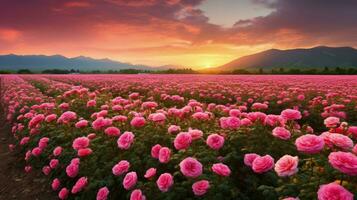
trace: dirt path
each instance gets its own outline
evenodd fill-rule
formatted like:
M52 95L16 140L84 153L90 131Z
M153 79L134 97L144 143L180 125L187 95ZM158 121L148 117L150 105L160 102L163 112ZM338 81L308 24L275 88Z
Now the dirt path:
M22 158L23 160L23 155L20 156L13 152L9 152L8 145L12 143L14 139L11 133L10 129L10 125L4 121L4 115L3 111L0 106L0 200L8 200L12 199L27 200L45 200L58 199L55 193L51 191L50 183L44 175L39 171L34 170L29 174L24 173L24 167L21 163Z

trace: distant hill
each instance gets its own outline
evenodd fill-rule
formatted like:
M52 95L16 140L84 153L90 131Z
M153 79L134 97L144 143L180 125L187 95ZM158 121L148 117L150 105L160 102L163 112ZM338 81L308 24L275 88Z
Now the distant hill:
M284 50L272 49L258 53L242 57L214 69L222 71L231 71L237 69L261 69L259 68L270 70L276 68L293 69L291 68L307 69L311 69L313 68L318 69L326 67L350 67L357 68L357 50L353 48L349 47L332 47L320 46L315 48L305 49L298 49Z
M108 59L95 59L88 57L81 56L72 58L68 58L61 55L46 56L44 55L18 55L10 54L8 55L0 55L0 70L16 70L25 68L34 71L41 71L45 69L64 69L68 70L73 69L82 71L103 70L137 69L144 70L151 70L156 69L149 66L143 65L135 65L128 63L121 62L115 61Z

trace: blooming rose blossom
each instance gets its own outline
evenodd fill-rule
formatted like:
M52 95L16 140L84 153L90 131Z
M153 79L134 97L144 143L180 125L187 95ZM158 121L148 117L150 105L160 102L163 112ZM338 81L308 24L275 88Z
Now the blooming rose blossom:
M160 191L165 192L167 192L169 189L174 183L173 176L169 173L164 173L160 175L156 182L157 185Z
M189 147L192 141L192 139L191 135L187 132L182 132L180 133L179 133L176 137L174 141L174 145L177 150L180 150L185 149Z
M58 156L62 153L62 147L58 146L53 150L53 155L57 157Z
M357 156L349 152L343 152L339 151L337 152L331 152L329 156L328 157L329 162L332 166L334 168L346 174L353 176L357 175Z
M283 140L287 140L290 139L291 135L290 131L286 129L283 127L277 127L273 129L272 134L274 136Z
M71 193L74 194L78 193L79 192L88 184L88 180L87 177L81 177L81 179L80 177L72 188Z
M338 183L328 183L330 184L321 185L317 193L318 197L318 200L353 200L354 198L352 193L347 190L342 186L337 184Z
M52 181L51 188L52 186L52 190L57 191L59 189L60 185L61 184L59 179L57 178L56 178Z
M263 156L255 158L252 164L252 168L255 173L259 173L260 174L268 171L274 168L274 160L270 155L267 155Z
M75 139L72 144L73 149L77 150L87 148L89 146L90 140L86 137L79 137Z
M282 111L281 114L282 117L287 120L297 120L302 118L302 116L300 112L300 111L292 109L286 109Z
M120 135L120 130L117 128L113 126L111 127L109 127L104 130L106 131L104 131L106 135L116 137Z
M340 123L340 119L336 117L329 117L325 119L324 122L325 126L328 128L332 128L337 127Z
M125 150L129 149L134 140L135 135L131 132L124 132L119 138L117 141L118 147L121 149Z
M128 172L128 171L130 167L130 163L126 160L122 160L116 164L112 169L112 173L116 176L122 175L123 174L127 172Z
M153 146L151 150L151 156L154 158L158 159L159 157L159 152L162 147L160 146L162 145L157 144Z
M196 181L192 186L192 189L193 193L197 196L201 196L205 194L210 187L209 181L206 180Z
M294 174L298 172L298 163L299 161L297 156L294 157L289 155L285 155L279 159L275 164L275 168L274 169L277 174L281 177L294 175Z
M96 200L107 200L107 198L109 194L109 189L107 187L103 187L99 189L97 193Z
M309 154L314 154L320 152L324 147L324 141L321 137L311 134L305 134L307 135L300 136L300 137L296 139L295 144L297 148L298 151Z
M145 118L143 117L135 117L131 120L130 124L132 124L130 125L136 128L139 128L145 126L146 122Z
M135 189L137 190L133 190L130 196L130 200L146 200L146 197L143 195L141 190L139 189Z
M149 179L156 175L157 169L155 168L149 168L146 172L144 176L145 178Z
M83 149L79 149L77 153L78 156L80 157L84 157L89 155L92 154L92 150L89 148L85 148Z
M183 175L187 177L194 178L195 178L201 175L202 173L203 167L201 163L197 160L195 158L189 157L181 161L179 165L180 166L180 170Z
M127 173L123 180L123 187L127 190L131 189L136 183L137 181L137 176L136 172L131 172Z
M59 199L63 200L66 199L67 199L69 192L67 188L62 188L58 194Z
M337 133L332 133L328 135L328 140L334 145L344 150L349 150L353 148L353 141L347 136Z
M230 168L226 165L222 163L215 163L217 164L213 164L211 170L212 168L212 171L221 176L226 176L224 177L230 176L231 172Z
M244 162L246 166L250 166L251 167L254 160L258 157L261 157L257 154L253 153L247 153L249 154L245 154L244 157Z
M210 135L209 135L206 141L206 144L211 148L215 150L218 150L223 147L224 143L224 137L217 134L212 134Z
M168 128L168 133L173 134L175 134L181 131L181 130L180 126L173 125L169 125L171 126Z
M162 147L159 151L159 161L162 163L168 163L170 159L171 155L171 151L170 149L166 147Z

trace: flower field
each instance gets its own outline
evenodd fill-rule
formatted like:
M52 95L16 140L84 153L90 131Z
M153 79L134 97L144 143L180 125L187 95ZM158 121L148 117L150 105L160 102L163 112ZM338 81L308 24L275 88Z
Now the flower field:
M129 199L133 200L190 199L292 200L296 199L343 200L357 199L357 76L248 76L192 75L1 75L1 104L5 111L6 119L12 125L12 133L17 142L9 145L9 150L22 158L23 173L31 173L35 170L41 170L48 180L48 188L56 193L59 199Z

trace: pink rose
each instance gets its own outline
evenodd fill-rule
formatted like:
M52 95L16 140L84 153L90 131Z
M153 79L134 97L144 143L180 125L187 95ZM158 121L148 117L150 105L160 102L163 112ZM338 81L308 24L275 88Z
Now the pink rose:
M51 168L49 166L45 166L42 168L42 172L46 175L49 175L50 171L51 173Z
M168 129L168 133L173 134L175 134L181 131L181 130L180 126L174 125L170 125L170 127Z
M170 159L171 155L171 151L170 149L166 147L162 147L159 151L159 161L162 163L168 163Z
M272 134L274 136L283 140L287 140L290 139L291 135L290 131L282 127L277 127L273 129Z
M116 137L120 135L120 130L117 128L113 126L111 127L106 128L104 132L105 132L105 134L109 136L113 136Z
M159 152L162 147L160 146L162 145L157 144L153 146L151 150L151 156L154 158L158 159L159 157Z
M334 145L344 150L349 150L353 148L353 141L347 136L337 133L332 133L328 135L328 140Z
M285 155L282 157L276 162L274 170L280 177L290 176L298 172L298 164L299 160L297 156L294 157L289 155Z
M50 164L49 162L49 166L53 169L54 169L58 166L59 162L59 160L57 159L51 159Z
M210 135L209 135L206 141L206 144L211 148L215 150L218 150L223 147L224 143L224 137L217 134L212 134Z
M36 148L32 149L31 154L32 152L32 155L36 156L36 157L40 155L42 153L42 149L38 147L34 147Z
M130 172L128 173L127 173L123 180L123 187L127 190L131 189L137 182L137 176L136 172Z
M58 194L59 199L63 200L66 199L67 199L69 192L67 188L62 188Z
M179 165L180 166L180 170L183 175L187 177L194 178L195 178L201 175L202 173L203 167L201 163L197 160L191 157L188 157L181 161Z
M245 154L244 157L244 162L246 166L250 166L251 167L254 160L258 157L261 157L257 154L253 153L247 153L249 154Z
M75 127L78 128L83 128L88 126L88 121L86 120L81 120L75 124Z
M60 185L60 180L57 178L55 178L52 182L51 187L53 188L51 189L55 191L59 189Z
M130 163L126 160L122 160L116 164L112 169L112 173L116 176L122 175L124 173L128 172L128 171L130 167Z
M87 148L83 149L79 149L77 153L78 156L80 157L84 157L89 155L92 154L92 150L90 148Z
M109 189L107 187L103 187L99 189L97 193L96 200L107 200L107 198L109 194Z
M325 119L324 122L325 126L328 128L332 128L337 127L340 123L340 119L336 117L329 117Z
M324 147L324 142L323 138L320 137L312 134L305 134L307 135L300 136L300 137L296 139L295 144L297 148L297 150L304 153L313 154L320 152Z
M217 164L213 164L212 169L211 167L212 171L221 176L225 176L226 177L230 175L231 173L231 172L230 168L226 165L222 163L215 163Z
M57 157L58 156L62 153L62 147L58 146L53 150L53 155Z
M156 175L157 169L155 168L149 168L146 172L144 176L145 178L149 179Z
M157 180L156 183L159 189L163 192L167 192L171 186L172 186L174 182L173 177L170 173L163 173L165 174L161 174Z
M90 140L86 137L79 137L75 139L72 144L73 149L77 150L85 148L87 148L89 145Z
M139 128L145 126L146 122L145 118L143 117L135 117L131 120L130 124L132 124L130 125L136 128Z
M252 168L255 173L262 173L266 172L270 170L274 167L274 160L270 155L266 155L264 156L258 157L255 159L254 160L252 164Z
M209 181L205 180L203 180L195 182L192 186L193 193L197 196L201 196L205 194L210 187Z
M352 200L354 199L353 194L344 188L344 187L333 182L333 183L322 185L320 187L317 193L318 197L318 200Z
M131 132L124 132L119 138L117 141L118 146L120 149L124 149L125 150L129 149L134 140L135 135Z
M219 121L220 123L220 127L223 129L235 129L239 128L239 127L241 124L241 122L239 118L235 117L222 117L222 119L221 117Z
M189 147L192 141L192 136L187 132L182 132L180 133L179 133L176 137L174 141L174 145L177 150L185 149Z
M348 152L343 152L340 151L336 152L331 152L329 156L328 155L329 162L332 166L334 168L346 174L353 176L357 175L357 156L353 154Z
M282 117L287 120L297 120L302 118L302 116L300 112L300 111L292 109L286 109L282 111L281 114Z
M143 195L141 190L139 189L135 189L137 190L133 190L130 196L130 200L146 200L146 197Z
M66 168L66 173L69 177L74 178L76 176L77 176L79 169L79 164L73 163L69 164Z
M203 132L202 131L197 129L192 129L190 127L188 133L191 135L192 139L192 140L196 140L201 138L203 136Z
M86 186L88 182L87 177L81 177L81 179L80 177L72 188L71 193L74 194L78 193L79 192Z

